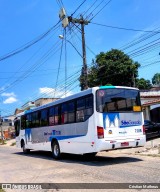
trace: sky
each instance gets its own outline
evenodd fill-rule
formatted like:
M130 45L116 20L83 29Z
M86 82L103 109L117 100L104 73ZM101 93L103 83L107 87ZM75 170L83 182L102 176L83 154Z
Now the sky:
M151 80L155 73L160 73L160 54L159 56L160 33L143 32L130 30L123 30L107 27L100 26L92 23L95 23L131 29L138 29L148 31L159 30L160 26L160 14L159 10L160 4L160 0L112 0L107 6L106 3L110 0L86 0L70 1L64 0L60 1L56 0L0 0L0 59L7 55L19 50L39 38L50 29L53 28L45 37L33 45L19 53L0 62L0 111L2 116L6 116L14 113L15 109L20 107L28 101L33 101L39 98L48 97L64 97L80 91L78 78L80 74L82 65L82 57L79 55L82 53L81 36L79 28L71 25L66 28L66 34L59 20L59 10L64 7L68 16L72 15L73 18L79 18L81 13L87 20L93 19L89 24L85 26L85 34L87 58L87 63L89 67L95 56L101 52L107 52L113 48L120 49L130 56L134 61L138 61L141 65L139 69L139 78L143 78ZM66 35L67 44L63 40L59 38L59 35ZM80 6L83 1L84 3Z

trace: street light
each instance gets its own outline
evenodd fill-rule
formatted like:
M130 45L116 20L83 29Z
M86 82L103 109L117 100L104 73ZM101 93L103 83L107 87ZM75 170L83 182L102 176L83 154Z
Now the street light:
M67 42L71 44L71 45L82 58L83 58L83 57L79 51L77 49L72 43L73 42L68 41L70 40L65 39ZM64 36L63 35L59 35L59 38L63 40L64 40Z

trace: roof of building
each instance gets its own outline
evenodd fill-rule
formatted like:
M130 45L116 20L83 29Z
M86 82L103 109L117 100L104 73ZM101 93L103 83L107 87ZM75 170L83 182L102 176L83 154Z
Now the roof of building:
M145 92L140 92L141 99L142 98L148 97L147 98L153 97L157 98L158 97L159 99L160 95L160 91L143 91Z
M160 104L160 99L154 99L156 100L149 101L144 103L142 106L145 106L143 107L153 105Z

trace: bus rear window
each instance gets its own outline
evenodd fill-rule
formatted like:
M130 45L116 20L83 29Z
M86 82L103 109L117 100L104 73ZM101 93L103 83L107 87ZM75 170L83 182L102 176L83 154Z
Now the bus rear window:
M97 97L96 102L96 107L98 112L122 112L135 111L134 108L134 106L141 106L140 99L140 95L138 90L129 89L125 89L121 88L122 89L117 88L113 89L106 89L98 90L96 96Z

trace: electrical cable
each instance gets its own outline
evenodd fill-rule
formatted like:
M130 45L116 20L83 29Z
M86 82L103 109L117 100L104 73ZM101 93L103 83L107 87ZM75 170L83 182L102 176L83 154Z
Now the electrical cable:
M37 43L48 35L60 22L59 20L55 25L48 30L37 38L36 39L29 42L23 46L20 46L22 47L16 49L15 51L9 52L10 53L3 55L5 56L0 56L0 61L6 60L7 59L24 51L32 46Z
M79 9L86 1L87 0L84 0L76 9L71 15L71 18Z
M135 29L131 28L127 28L114 26L102 24L93 22L89 22L92 24L93 24L105 27L109 28L113 28L123 30L131 31L135 31L138 32L136 31L142 32L153 33L157 34L160 33L160 31L156 31L146 30Z
M57 85L59 76L59 71L61 63L62 54L63 48L63 42L64 42L62 38L61 50L60 52L60 56L58 68L57 78L56 78L55 91L57 89ZM64 36L64 31L63 33L63 38Z
M109 0L97 13L89 20L92 21L104 8L113 0Z

